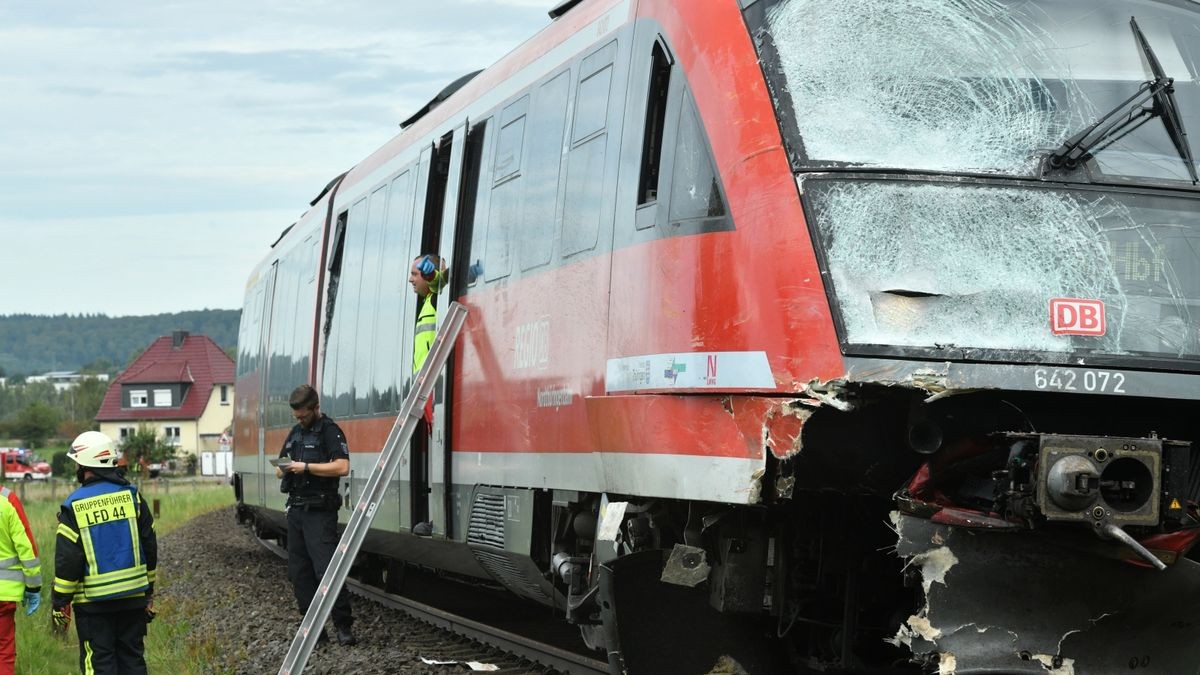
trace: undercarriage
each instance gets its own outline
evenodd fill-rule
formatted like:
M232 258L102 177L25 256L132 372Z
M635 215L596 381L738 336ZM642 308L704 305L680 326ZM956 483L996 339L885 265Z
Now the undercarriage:
M1200 597L1200 565L1187 558L1200 532L1196 503L1200 464L1192 459L1198 412L1192 404L1168 400L1021 392L974 391L939 397L911 388L863 385L789 402L763 423L770 457L758 507L603 495L559 516L557 570L571 621L579 623L593 645L607 649L613 667L628 672L1103 672L1129 668L1182 673L1200 660L1197 623L1186 618ZM800 421L791 427L776 421L787 416Z

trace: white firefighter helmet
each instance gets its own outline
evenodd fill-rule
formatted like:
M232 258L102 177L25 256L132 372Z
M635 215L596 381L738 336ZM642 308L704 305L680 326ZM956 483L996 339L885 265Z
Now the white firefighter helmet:
M112 439L99 431L86 431L75 438L67 455L71 459L82 467L97 468L115 468L120 455Z

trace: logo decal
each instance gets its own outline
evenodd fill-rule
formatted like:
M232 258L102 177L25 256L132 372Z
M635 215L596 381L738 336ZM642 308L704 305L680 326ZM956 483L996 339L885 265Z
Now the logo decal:
M1105 304L1099 300L1068 298L1052 298L1050 302L1050 319L1052 335L1102 336L1106 333Z
M686 363L678 363L673 357L664 372L664 378L670 380L671 384L676 384L679 374L686 372L687 368Z

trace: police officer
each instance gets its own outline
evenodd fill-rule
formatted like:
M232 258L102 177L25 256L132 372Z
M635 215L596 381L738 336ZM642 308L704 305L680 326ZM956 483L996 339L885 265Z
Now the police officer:
M111 438L99 432L89 431L77 436L66 455L76 463L79 486L62 504L56 539L55 576L52 595L52 616L56 632L66 632L74 604L82 672L89 673L146 674L143 642L147 627L154 614L152 598L157 566L157 545L152 513L136 487L130 484L116 468L119 455Z
M317 588L331 560L339 538L337 530L337 512L341 505L337 478L349 474L349 453L344 433L332 419L320 412L318 395L311 386L301 385L292 392L289 403L297 423L287 437L279 457L291 461L277 465L276 475L281 478L281 490L287 493L288 551L288 569L300 613L307 613ZM343 645L353 645L357 642L351 630L353 620L349 596L343 590L337 598L331 612L338 642ZM323 627L318 641L327 640Z

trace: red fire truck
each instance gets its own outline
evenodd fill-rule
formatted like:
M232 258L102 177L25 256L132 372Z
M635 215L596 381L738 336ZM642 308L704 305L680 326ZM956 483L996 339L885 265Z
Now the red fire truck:
M7 447L0 449L0 456L3 460L4 478L9 479L34 480L47 480L51 474L51 466L28 449Z

